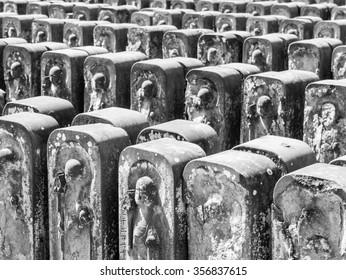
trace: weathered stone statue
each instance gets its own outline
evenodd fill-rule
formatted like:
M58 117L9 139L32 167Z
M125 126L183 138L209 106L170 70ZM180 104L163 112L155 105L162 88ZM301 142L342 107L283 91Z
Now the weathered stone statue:
M50 76L46 77L46 81L42 84L44 89L46 93L47 92L49 96L58 97L60 97L64 89L64 85L63 76L64 78L63 70L58 66L53 66L49 71L49 75Z
M97 73L92 77L91 81L91 85L92 91L90 97L90 101L89 110L87 111L91 111L98 110L104 108L104 101L103 103L104 95L105 91L106 93L107 87L107 80L104 74L102 73Z
M25 74L23 65L18 61L16 61L11 64L10 70L7 74L6 80L7 80L9 88L8 91L9 97L8 95L8 100L11 101L19 99L24 98L25 92L24 86L25 88L29 83L28 76Z

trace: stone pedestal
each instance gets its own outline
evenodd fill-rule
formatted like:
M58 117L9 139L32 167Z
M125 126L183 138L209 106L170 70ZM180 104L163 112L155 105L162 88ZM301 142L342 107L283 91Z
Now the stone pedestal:
M189 259L197 260L208 259L218 260L271 259L270 240L270 208L272 201L272 194L275 184L280 177L280 171L270 159L265 156L236 151L226 151L189 162L184 169L184 179L186 186L184 193L187 206L188 236L188 243Z
M242 107L241 140L243 143L268 134L293 138L303 140L304 98L305 87L310 83L318 80L318 76L306 71L290 70L288 71L274 72L274 71L256 74L248 77L244 83L243 103Z
M1 238L1 242L0 259L14 260L19 259L29 260L34 259L49 259L48 204L47 171L47 142L49 134L54 130L58 128L58 124L54 118L42 114L30 113L20 113L8 116L4 116L0 118L0 135L1 139L0 150L0 160L1 164L0 177L0 204L1 216L0 220Z
M3 110L3 115L9 115L23 112L27 112L38 113L48 115L54 118L58 123L60 127L65 127L70 126L72 121L76 114L76 111L73 106L69 101L62 99L53 97L45 96L37 96L35 97L28 98L7 103Z
M187 247L187 226L185 204L185 199L183 191L183 170L186 164L191 160L205 156L204 151L198 146L194 144L170 139L161 139L128 147L122 152L119 167L119 207L120 217L119 221L120 241L120 260L128 259L145 260L149 259L162 260L187 259L188 254Z
M127 134L123 129L106 124L92 124L55 130L50 136L48 142L48 181L49 209L50 259L61 260L119 259L118 238L119 234L118 227L118 164L120 154L124 148L131 145Z

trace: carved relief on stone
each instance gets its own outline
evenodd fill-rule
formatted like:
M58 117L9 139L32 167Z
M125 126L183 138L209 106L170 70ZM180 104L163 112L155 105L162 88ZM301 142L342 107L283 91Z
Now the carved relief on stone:
M223 115L221 112L221 107L224 104L220 104L219 101L216 85L209 80L203 78L197 79L194 77L189 77L185 95L185 106L186 118L189 120L207 124L211 126L216 132L219 136L223 135L224 119Z
M31 68L26 59L19 51L13 51L7 56L6 60L5 79L7 94L7 101L12 101L26 98L31 97L30 87L31 89L30 80L32 74L30 70Z
M19 21L8 19L3 21L3 27L2 29L3 37L7 37L9 38L16 37L20 37L21 35L19 31L20 29L20 25Z
M219 36L213 36L211 37L207 35L204 36L202 35L199 40L198 45L198 51L199 49L198 58L207 66L214 66L222 64L224 64L224 56L225 52L226 52L224 43Z
M190 16L191 17L187 19L183 27L185 29L194 29L201 28L199 21L200 21L198 17Z
M153 19L153 25L164 25L168 24L171 25L172 23L173 22L169 22L169 14L159 13L155 13Z
M341 47L335 50L339 50L340 51L335 51L333 52L332 63L332 67L333 79L337 80L346 78L346 54Z
M155 125L164 122L166 118L165 115L165 93L161 86L159 82L159 78L155 74L150 71L141 71L143 72L133 74L134 78L132 88L134 89L132 93L131 100L132 100L131 109L138 111L145 115L150 125Z
M303 25L299 24L292 23L288 23L284 25L280 25L280 32L283 33L296 35L300 40L304 39L304 30Z
M315 38L339 38L339 37L335 29L330 23L325 23L322 22L318 23L314 33L315 33Z
M71 48L74 47L78 47L81 45L80 31L77 26L71 25L70 24L70 28L65 32L63 41L67 46Z
M186 47L182 39L178 38L176 34L172 33L166 33L163 38L163 57L165 58L182 57L186 57L188 56L187 52Z
M295 51L290 54L289 55L289 64L288 68L291 70L304 70L312 72L318 75L320 74L320 60L319 55L312 50L312 49L304 47L298 47Z
M230 17L226 16L225 16L219 15L221 16L216 17L216 22L217 32L223 32L232 31L233 21Z
M50 59L45 65L44 74L44 78L42 82L42 95L46 95L56 97L63 98L71 101L71 97L69 96L68 85L67 75L64 62L58 59Z
M66 18L66 14L64 8L59 6L54 6L49 9L49 13L51 18L64 19Z
M247 51L247 59L246 63L255 65L260 68L262 72L265 72L270 70L269 68L268 70L268 65L271 65L272 57L273 56L267 55L267 49L265 45L260 42L256 42L255 44L251 44Z
M315 153L317 161L324 163L328 163L342 155L346 154L346 134L345 99L344 92L345 87L336 87L332 84L316 84L308 87L305 94L306 98L304 117L304 141L308 143Z
M110 52L115 52L115 45L116 45L114 32L109 28L105 27L101 28L95 28L94 31L94 45L100 47L102 47L106 49Z
M150 4L150 7L153 8L157 8L166 9L166 0L152 0Z
M262 35L264 34L264 30L263 23L262 21L254 20L254 19L248 22L251 24L247 27L247 31L251 33L253 36L257 36Z
M142 160L135 163L130 169L128 187L121 206L123 211L122 214L127 216L120 219L127 219L127 234L126 239L127 259L138 260L159 260L163 258L169 238L168 223L162 204L165 200L165 189L162 183L162 179L159 172L153 164L144 160Z
M90 103L88 107L88 112L98 110L106 107L110 103L108 99L111 97L111 91L112 85L110 82L109 73L104 65L97 64L90 67L85 67L84 70L85 87L88 95L90 96ZM114 79L115 81L115 76ZM114 94L115 97L115 93Z
M145 54L149 54L149 39L147 34L143 29L137 28L131 28L128 32L128 45L126 48L127 51L139 51Z
M33 40L32 38L33 43L37 43L44 42L48 41L48 36L49 32L48 29L48 25L38 24L40 23L33 22L32 27L32 34Z
M255 78L251 79L246 79L244 83L244 90L247 94L244 101L245 103L245 109L247 128L248 134L243 137L243 141L249 141L268 134L280 136L285 136L285 127L287 127L290 120L287 114L285 91L282 84L274 82L269 84L265 83L265 80Z

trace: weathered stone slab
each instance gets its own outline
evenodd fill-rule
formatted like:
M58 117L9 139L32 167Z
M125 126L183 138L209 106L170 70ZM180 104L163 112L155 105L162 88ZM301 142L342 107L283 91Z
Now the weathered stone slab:
M166 25L164 24L176 26L178 30L182 28L182 21L183 13L181 12L177 9L172 9L174 10L163 10L155 11L154 14L153 21L153 25Z
M346 19L344 20L336 20L338 21L333 20L329 20L318 22L316 24L314 28L314 37L317 38L332 38L339 39L344 43L342 44L346 44Z
M43 14L48 16L48 8L51 4L51 2L43 2L36 1L32 2L28 2L26 8L26 14Z
M50 136L48 143L48 175L49 207L50 259L78 260L99 259L119 259L118 238L119 234L118 227L118 164L121 151L130 144L127 133L122 129L106 124L89 124L91 125L76 126L55 130Z
M323 20L329 20L331 17L331 10L338 5L331 3L321 3L319 4L315 4L307 5L301 8L301 16L306 16L319 17Z
M4 2L3 11L3 12L8 13L15 13L19 15L25 15L26 13L26 8L29 1L25 0L9 0Z
M199 146L205 151L206 155L214 154L220 152L220 148L219 141L217 134L213 128L206 124L185 120L179 120L175 120L152 126L146 128L142 130L138 136L137 140L137 144L152 141L163 138L170 138L175 139L179 141L184 141L196 144Z
M333 50L338 46L343 44L339 39L325 38L317 38L315 39L303 40L294 42L289 46L288 51L288 64L289 70L301 70L308 71L312 72L316 74L322 79L328 79L332 77L331 68L330 69L332 57Z
M160 139L128 147L122 152L119 164L119 205L120 217L119 221L120 241L120 259L158 259L162 260L187 259L188 255L187 246L187 226L182 177L184 167L191 160L205 156L204 151L197 145L171 139ZM148 203L142 203L145 197Z
M277 181L280 177L280 171L270 159L262 155L253 154L237 151L227 151L192 161L187 164L183 174L186 187L184 191L187 207L188 247L189 259L212 259L216 260L227 259L239 260L250 259L271 259L270 240L270 206L272 202L272 192Z
M133 65L131 72L131 109L140 112L145 115L150 125L155 125L175 119L182 119L184 111L184 80L185 82L184 70L180 63L166 59L153 59L146 61L138 62Z
M165 32L163 39L162 45L163 51L163 58L184 57L197 58L197 52L198 40L201 35L205 34L214 33L214 31L209 29L182 29L178 30L173 30Z
M4 38L11 37L20 37L24 39L28 42L32 42L32 36L31 27L33 20L42 18L46 18L48 17L44 15L40 15L35 14L31 15L22 15L8 16L3 19L2 31L2 35Z
M126 0L126 4L128 5L132 5L137 7L140 10L144 8L145 8L149 7L150 1L148 0Z
M247 0L228 0L226 1L220 1L219 6L219 11L223 13L245 13L247 4L251 1Z
M267 135L262 137L255 139L239 145L233 148L232 150L241 151L247 152L255 154L259 154L267 157L272 160L280 171L282 176L299 169L312 164L316 163L315 155L310 146L303 141L291 138L271 135Z
M346 171L344 167L320 163L317 163L288 174L280 179L275 187L273 196L274 200L272 215L272 251L273 259L318 259L322 260L331 259L345 259L345 249L343 245L345 222L345 212L344 208L346 183L344 175Z
M151 26L153 23L154 12L152 11L137 11L139 12L134 12L131 16L131 22L140 26Z
M218 0L199 0L196 5L196 9L194 9L198 12L203 11L219 11L219 5L220 1Z
M331 12L331 20L333 20L346 19L346 6L337 6L333 8Z
M218 15L216 18L216 28L217 32L224 32L234 30L241 30L245 31L246 29L246 24L247 20L251 17L251 14L245 13L225 13Z
M107 53L106 49L98 47L81 47L81 48L58 50L45 52L42 56L41 63L41 74L42 86L41 91L42 95L46 95L66 99L72 103L78 113L83 112L84 102L84 89L83 66L85 60L89 55Z
M3 110L3 115L9 115L17 113L25 112L38 113L48 115L54 118L58 123L60 127L70 126L72 121L76 114L76 112L73 106L69 101L59 98L52 97L46 96L38 96L34 97L28 98L7 103Z
M280 71L288 69L288 56L287 51L290 44L298 40L297 36L292 34L274 33L264 35L260 36L253 36L248 38L244 41L243 50L243 63L247 63L255 65L259 67L263 72L268 71Z
M268 134L272 135L288 137L303 140L304 102L304 94L305 88L309 83L319 80L317 75L306 71L290 70L277 72L273 71L257 74L247 77L244 83L243 101L241 117L241 142L243 143Z
M110 107L117 107L130 108L130 83L131 69L134 63L147 59L146 55L140 52L136 52L126 51L128 52L109 53L105 54L93 55L86 58L84 62L84 81L85 85L84 92L84 112L92 111Z
M6 88L6 100L11 101L37 96L41 94L40 87L41 89L40 68L41 58L44 52L54 49L63 49L67 47L62 43L45 42L37 44L25 43L27 44L9 45L5 47L3 54L3 65Z
M300 12L302 7L306 6L306 3L302 2L291 2L287 3L277 3L272 6L270 14L274 15L278 15L285 16L288 18L294 18L298 16L300 16Z
M60 19L50 18L45 18L43 19L35 19L32 23L32 43L36 43L48 41L53 42L63 42L63 31L65 23L65 21Z
M332 73L333 79L337 80L346 78L346 47L343 45L337 47L333 50L332 57Z
M1 216L0 221L1 237L1 242L0 259L8 259L12 260L17 259L49 259L48 207L47 170L47 142L49 134L55 129L59 127L55 119L47 115L26 112L7 116L0 117L0 136L1 140L0 147L1 162L0 177L0 208Z
M280 23L285 17L277 15L266 15L262 16L253 16L248 18L246 24L246 31L250 32L253 36L258 36L267 34L271 33L275 33L279 31L279 25ZM258 2L251 2L254 3L260 3Z
M229 149L238 144L239 144L240 130L241 94L241 82L242 78L239 71L229 68L214 66L210 66L191 70L186 77L188 83L185 94L185 109L188 120L205 123L211 126L217 133L220 139L221 150Z
M340 166L341 166L345 167L346 165L346 156L342 156L338 158L331 161L329 164Z
M193 0L172 0L171 3L171 9L190 9L195 10L195 4Z
M48 8L48 10L49 18L66 19L68 16L68 14L72 14L73 12L74 3L64 2L53 2Z
M3 38L1 39L0 40L0 89L6 90L4 89L6 89L4 73L3 60L3 54L4 50L7 45L20 44L27 43L27 41L21 38Z
M332 160L346 154L346 147L344 125L346 121L345 113L346 91L346 84L345 80L325 80L312 83L307 86L305 92L304 141L309 144L315 153L317 161L324 163L328 163Z
M198 42L198 53L197 57L207 66L214 66L234 62L242 62L243 41L239 37L234 35L231 30L231 32L227 32L201 35Z
M171 61L174 61L180 63L180 64L183 68L184 72L184 77L186 77L186 74L191 70L197 68L204 67L204 64L199 60L194 58L186 57L173 57L175 58L170 58ZM184 91L185 93L185 89L186 89L185 87Z
M66 45L71 48L73 47L86 46L93 45L93 31L94 27L98 24L96 21L71 21L73 22L68 22L64 25L63 34L63 40Z
M188 12L183 15L182 26L183 24L183 29L208 29L215 30L215 17L221 13L217 12L214 12L207 11L203 12Z
M93 32L94 42L94 46L102 47L108 50L108 52L116 53L117 52L125 51L127 46L127 38L128 30L133 27L138 26L134 24L112 24L106 23L108 24L99 24L95 26Z
M319 21L321 21L321 18L313 17L307 18L309 17L296 17L294 18L286 19L282 20L279 26L279 32L281 33L292 34L298 36L299 40L311 39L314 37L313 32L315 24Z
M128 44L126 48L127 51L138 51L143 53L150 59L159 58L163 58L163 37L166 32L173 30L177 30L176 26L168 25L159 25L155 26L143 26L133 27L128 30Z
M132 144L135 144L138 136L141 131L145 128L149 126L149 124L145 116L139 112L133 110L116 107L109 107L111 108L102 109L95 111L85 113L81 113L77 115L74 119L71 124L73 126L92 124L101 123L109 124L115 127L118 127L124 129L128 135L130 140Z
M252 14L254 16L259 16L270 15L271 13L271 9L274 4L277 4L277 1L265 1L261 2L250 2L247 4L245 12L248 13Z
M136 6L126 5L121 5L123 6L119 6L113 7L115 6L104 7L100 8L98 15L98 20L104 21L108 21L112 23L130 23L132 14L139 11L137 7Z

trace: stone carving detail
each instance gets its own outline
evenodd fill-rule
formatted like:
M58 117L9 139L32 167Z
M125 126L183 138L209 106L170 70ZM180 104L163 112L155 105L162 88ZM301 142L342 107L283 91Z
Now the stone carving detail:
M285 102L284 90L281 84L275 83L268 85L261 79L246 79L244 87L244 91L247 92L247 98L245 107L245 111L247 115L248 137L248 141L270 134L280 136L285 136L285 129L288 125L289 119Z
M224 117L221 113L221 106L218 102L218 93L216 87L210 80L206 79L199 79L197 80L189 81L186 89L185 100L186 119L210 125L216 131L218 135L223 135L222 129Z
M161 178L156 168L149 162L142 160L133 165L130 172L128 190L123 200L122 207L125 213L127 220L127 242L126 246L128 259L139 260L158 260L163 259L165 248L165 240L168 240L168 224L162 206L161 199L165 196L165 192L162 188Z
M85 69L87 78L86 83L86 89L90 96L90 102L89 106L88 111L92 111L101 109L106 107L108 103L108 97L111 93L111 88L110 83L109 74L106 68L103 65L97 64L88 69Z
M299 47L291 54L289 55L293 58L289 60L289 64L288 68L291 70L304 70L312 72L318 75L320 74L320 61L316 53L314 53L311 49L303 47Z
M187 51L184 43L182 39L178 38L175 34L165 34L164 38L163 49L163 54L164 58L183 57L187 57Z
M196 29L200 28L199 19L198 17L192 17L192 16L185 22L184 27L184 29Z
M110 52L115 52L115 38L114 34L111 30L111 29L105 27L101 29L99 28L95 29L94 38L95 36L95 41L94 45L100 47L102 47L106 49Z
M25 58L21 54L19 51L13 52L7 57L5 79L7 90L8 95L7 100L12 101L26 98L30 97L30 82L29 65L25 62Z
M130 29L128 35L128 45L126 48L127 51L139 51L145 54L147 54L149 51L148 37L145 31L140 29Z
M266 52L267 54L265 45L259 43L255 43L257 44L251 44L251 45L248 51L248 58L247 63L255 65L260 68L261 71L264 72L268 71L267 66L267 65L271 65L271 63L272 57L268 55L267 57Z
M340 92L332 85L323 85L316 87L310 87L306 92L306 99L304 123L304 141L308 143L315 153L318 161L324 163L328 163L332 160L337 158L342 155L346 154L346 142L345 138L346 132L346 119L344 113L345 109L345 101Z
M65 70L63 62L57 59L52 59L47 62L45 69L45 76L43 80L42 86L43 92L41 92L45 95L67 99L69 100L67 89L67 79Z
M164 91L162 90L157 78L156 75L149 71L144 71L137 76L134 82L135 91L133 92L134 96L132 98L132 109L140 112L145 115L151 125L158 124L164 122L164 110L165 106L164 101Z
M333 79L337 80L346 78L346 53L342 52L336 52L333 55L332 67Z
M223 55L224 57L225 50L224 43L217 37L213 38L208 38L206 41L205 39L199 40L199 51L200 51L198 55L199 59L207 66L214 66L222 64L224 64Z
M75 26L71 26L70 29L67 30L65 35L64 36L64 40L63 40L66 45L71 48L74 47L79 47L80 45L79 31L77 27Z

